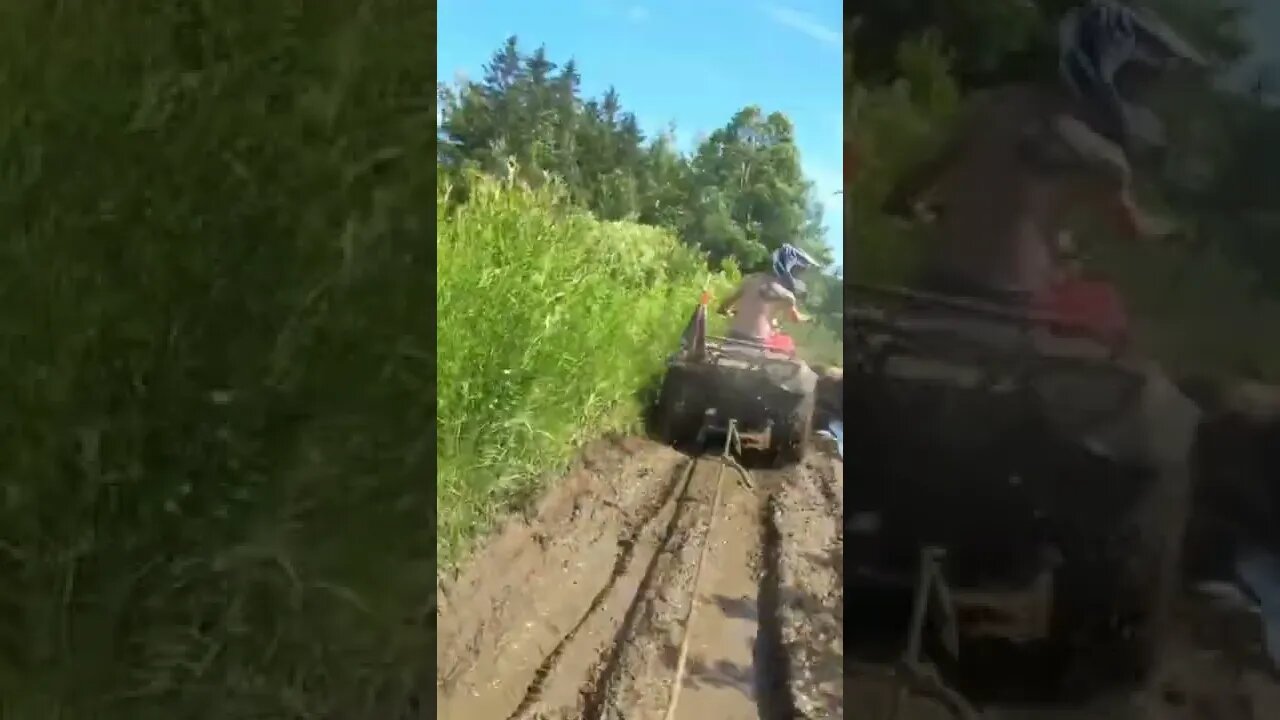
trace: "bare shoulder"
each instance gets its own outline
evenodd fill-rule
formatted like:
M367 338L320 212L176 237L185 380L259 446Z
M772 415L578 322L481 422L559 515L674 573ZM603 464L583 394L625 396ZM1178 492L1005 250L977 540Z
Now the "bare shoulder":
M1120 180L1128 177L1130 170L1125 153L1117 143L1095 129L1081 117L1069 103L1047 95L1037 101L1033 110L1023 117L1019 141L1024 158L1043 170L1075 171L1104 176L1109 179Z
M789 300L794 298L793 293L774 277L770 275L765 275L761 274L759 286L763 296L770 300Z

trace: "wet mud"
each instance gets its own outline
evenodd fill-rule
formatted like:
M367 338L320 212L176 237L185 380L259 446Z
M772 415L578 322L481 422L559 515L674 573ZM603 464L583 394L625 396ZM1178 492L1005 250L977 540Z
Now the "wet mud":
M842 463L821 451L791 468L752 471L750 488L715 457L693 458L646 440L627 437L589 446L576 466L524 517L512 518L458 573L439 586L437 716L443 719L547 720L756 719L843 717L841 559Z

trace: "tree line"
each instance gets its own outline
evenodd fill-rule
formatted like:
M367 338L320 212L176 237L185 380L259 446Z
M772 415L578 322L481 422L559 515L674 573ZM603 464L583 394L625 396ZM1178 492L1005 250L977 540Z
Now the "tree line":
M812 183L803 174L792 121L784 114L750 106L740 109L722 126L701 139L692 154L682 154L676 145L673 128L648 138L633 113L623 108L618 91L611 87L599 97L584 97L577 63L571 59L559 64L551 60L544 45L526 54L513 35L493 55L478 82L464 79L438 85L438 164L457 179L466 167L501 176L514 171L527 183L559 182L573 201L605 220L627 220L668 229L684 242L705 252L715 268L730 260L747 271L761 266L778 246L788 242L806 250L828 267L833 253L823 240L822 211ZM839 328L842 303L841 269L829 267L810 282L809 304L818 318L832 329Z

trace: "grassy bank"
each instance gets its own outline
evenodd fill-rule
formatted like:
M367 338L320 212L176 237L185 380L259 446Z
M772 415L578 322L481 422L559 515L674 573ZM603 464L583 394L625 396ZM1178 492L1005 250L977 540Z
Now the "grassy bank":
M455 561L492 518L534 489L546 474L561 467L579 445L609 430L634 428L641 416L641 394L660 371L663 359L674 347L702 288L708 287L722 296L729 279L706 272L704 259L663 230L622 222L601 222L563 202L554 189L536 191L487 179L476 179L465 204L453 207L446 201L449 188L442 185L437 196L437 307L438 387L437 506L441 565Z
M393 718L428 690L433 639L426 625L434 585L430 461L433 344L423 320L433 296L429 262L434 10L405 3L18 3L0 8L0 168L0 334L4 413L0 415L0 715L7 719Z
M797 354L810 364L818 364L828 366L843 366L843 339L828 327L814 322L802 325L790 324L783 326L783 331L792 337L797 347Z

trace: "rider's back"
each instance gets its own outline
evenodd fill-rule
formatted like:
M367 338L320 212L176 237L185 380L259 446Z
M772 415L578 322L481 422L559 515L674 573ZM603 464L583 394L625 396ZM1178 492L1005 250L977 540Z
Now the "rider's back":
M931 272L990 290L1021 294L1039 294L1052 280L1055 238L1068 213L1108 178L1098 172L1124 159L1117 146L1088 130L1072 101L1060 92L1028 83L993 88L974 95L958 130L953 158L933 185L929 197L939 214Z
M768 273L755 273L744 278L736 312L730 329L737 336L754 338L764 341L774 333L770 321L776 311L794 298L793 294L779 283L776 277Z

